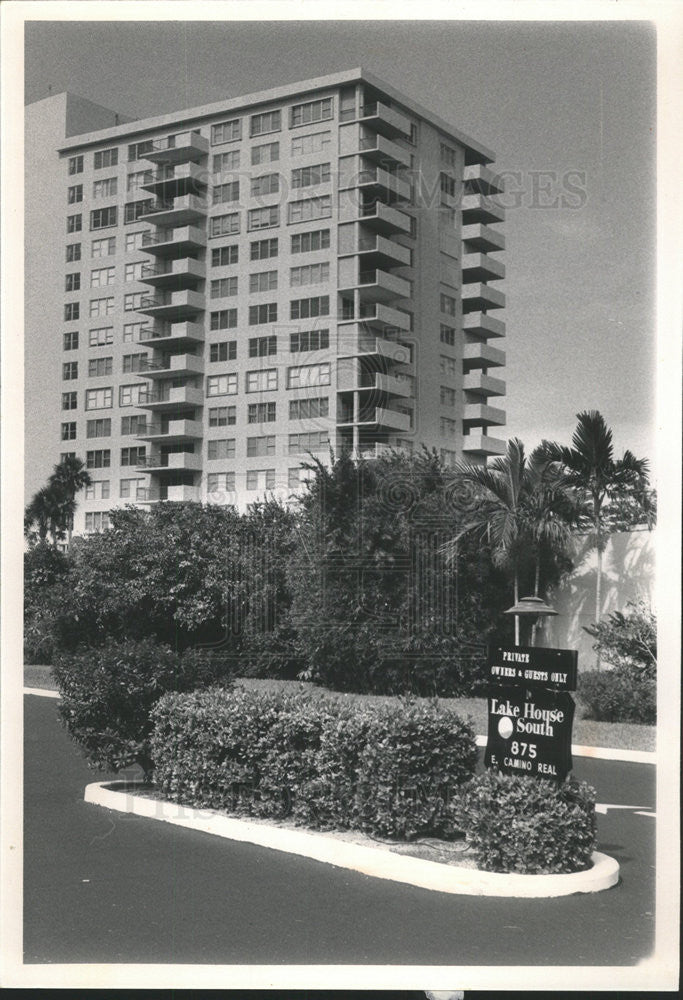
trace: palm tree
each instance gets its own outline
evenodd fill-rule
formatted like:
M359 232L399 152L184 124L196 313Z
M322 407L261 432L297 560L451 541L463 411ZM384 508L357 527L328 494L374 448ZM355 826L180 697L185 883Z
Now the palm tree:
M91 478L82 460L74 456L66 456L55 467L48 481L49 486L54 492L59 511L59 525L62 535L66 532L68 545L70 544L73 526L73 520L76 508L76 494L91 483Z
M35 541L36 534L40 544L46 544L48 535L52 534L52 544L56 547L58 539L64 535L60 528L61 508L54 489L49 485L43 487L35 493L25 510L24 519L24 533L30 542Z
M630 489L645 490L649 484L649 465L646 459L638 459L627 449L622 458L615 461L613 450L612 433L599 411L591 410L577 413L577 426L573 435L571 448L551 442L544 441L540 447L547 460L556 464L564 484L574 489L588 501L593 532L593 541L597 551L597 564L595 610L595 621L599 624L601 613L601 594L602 556L609 532L606 527L603 508L606 501L619 496Z

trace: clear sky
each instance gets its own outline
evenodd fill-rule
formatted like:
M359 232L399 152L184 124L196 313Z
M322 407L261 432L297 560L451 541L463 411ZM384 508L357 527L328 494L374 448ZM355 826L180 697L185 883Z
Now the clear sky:
M654 27L646 22L551 23L427 21L320 21L264 22L35 22L26 26L26 102L68 90L136 118L173 111L361 65L496 151L496 169L510 173L506 229L507 435L520 437L530 448L544 437L569 443L578 410L598 408L613 429L618 454L628 447L640 457L655 459L655 208L656 40ZM559 200L568 182L582 191L563 208Z

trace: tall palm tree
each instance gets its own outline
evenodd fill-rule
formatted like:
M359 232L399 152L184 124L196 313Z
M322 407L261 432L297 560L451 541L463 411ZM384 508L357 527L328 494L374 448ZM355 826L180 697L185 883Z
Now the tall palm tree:
M35 493L25 510L24 519L24 534L30 541L35 541L36 535L40 544L46 544L48 535L52 535L52 544L56 547L59 538L64 536L60 528L61 508L55 490L49 486L44 486Z
M73 520L76 508L76 494L91 483L91 478L82 460L74 456L67 456L56 465L48 481L49 488L53 489L59 510L59 524L62 534L66 533L68 544L70 544L73 526Z
M602 557L609 532L605 524L604 511L605 502L632 488L644 491L649 484L649 466L647 460L637 458L627 449L621 459L614 459L612 432L599 412L592 410L577 413L577 426L573 435L571 448L552 442L544 441L540 447L546 459L556 464L561 473L562 481L587 499L593 531L593 543L597 550L597 563L595 609L595 619L598 624L601 616L601 597Z

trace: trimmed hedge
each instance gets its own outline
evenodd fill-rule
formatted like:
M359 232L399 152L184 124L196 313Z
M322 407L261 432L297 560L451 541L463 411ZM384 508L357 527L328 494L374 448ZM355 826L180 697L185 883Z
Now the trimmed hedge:
M459 787L473 775L477 754L472 727L439 703L365 706L312 697L302 693L237 691L214 690L165 695L154 707L151 752L155 762L155 782L164 796L182 804L226 810L232 814L279 818L286 816L316 829L355 828L378 836L411 839L419 835L454 835L449 804Z
M590 671L579 675L578 694L586 709L585 718L609 722L628 722L652 725L656 724L657 699L656 680L642 676L633 670L615 669L616 670Z
M149 713L153 705L164 692L189 690L210 685L231 683L222 666L205 649L190 649L181 654L150 639L118 641L109 640L101 647L86 648L56 655L53 666L54 677L61 695L59 710L63 722L74 741L81 746L93 767L115 771L139 763L147 779L153 767L149 744L152 725Z
M488 771L467 783L453 807L455 820L465 832L466 838L480 869L493 872L537 874L574 872L589 869L596 839L595 790L587 784L573 779L560 784L528 776L506 775Z

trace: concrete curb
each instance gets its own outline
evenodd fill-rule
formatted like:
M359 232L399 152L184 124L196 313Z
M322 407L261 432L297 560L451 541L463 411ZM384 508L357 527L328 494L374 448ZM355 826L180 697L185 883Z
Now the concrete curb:
M57 699L59 699L61 694L57 691L39 688L25 687L23 689L23 694L35 695Z
M525 875L482 872L399 855L388 850L349 843L325 834L289 829L228 817L212 810L187 807L122 790L131 787L131 782L97 782L85 786L85 802L150 819L154 819L228 839L305 857L338 867L353 870L372 877L395 881L434 891L463 895L532 898L547 898L602 891L618 884L619 866L616 860L597 851L592 854L593 867L585 872L557 875Z

